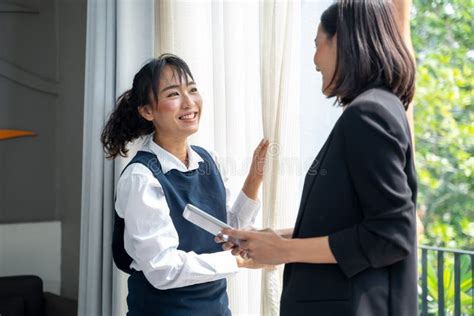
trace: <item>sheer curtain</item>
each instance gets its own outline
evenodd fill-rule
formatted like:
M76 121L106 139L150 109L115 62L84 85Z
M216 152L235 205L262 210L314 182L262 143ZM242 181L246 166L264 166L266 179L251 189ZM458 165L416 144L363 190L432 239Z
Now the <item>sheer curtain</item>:
M169 52L179 55L188 62L203 96L204 104L204 113L199 133L193 137L193 142L216 150L224 161L233 191L238 193L245 178L253 149L264 133L271 143L265 179L263 201L263 223L265 227L280 227L291 226L295 219L299 192L299 174L293 169L298 167L299 143L298 121L299 117L299 1L162 1L156 1L156 54ZM265 272L243 270L229 281L229 293L231 308L234 315L277 315L281 288L281 271ZM262 226L261 218L257 225Z
M298 171L300 144L300 133L299 124L300 102L299 94L300 84L300 7L300 1L276 1L264 1L262 13L262 47L261 51L262 69L262 104L263 124L265 136L271 141L264 180L263 219L263 227L280 228L290 227L294 224L299 198L299 184L300 176ZM263 270L262 285L262 315L279 315L279 306L282 283L282 266L275 270Z
M84 126L81 229L80 269L78 315L110 315L112 304L112 267L110 247L106 246L110 243L112 227L113 179L113 165L104 160L99 138L101 128L108 112L113 106L113 101L115 93L115 64L116 2L112 0L105 1L88 1L86 53L84 124Z
M170 52L178 55L187 61L195 78L203 98L203 114L199 132L192 138L192 142L214 150L219 154L230 180L230 186L235 196L240 189L247 173L253 150L262 136L260 62L259 45L260 41L259 26L260 3L255 1L237 2L211 1L156 1L156 54ZM231 308L234 315L260 315L260 271L243 271L230 279L228 284Z
M130 87L135 73L145 60L153 56L154 8L153 0L143 0L138 2L125 0L89 0L87 17L86 68L85 82L84 133L82 191L79 303L78 314L86 316L95 315L125 315L127 310L125 298L127 293L126 278L112 263L111 244L115 182L126 161L119 159L114 162L105 160L100 140L100 134L105 122L113 108L116 97Z

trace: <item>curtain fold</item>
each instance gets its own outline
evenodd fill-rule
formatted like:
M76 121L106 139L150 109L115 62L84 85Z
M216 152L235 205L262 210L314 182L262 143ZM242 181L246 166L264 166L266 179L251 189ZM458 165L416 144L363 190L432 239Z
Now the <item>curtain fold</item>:
M264 178L263 207L263 227L278 228L289 228L294 224L300 193L300 98L300 21L301 9L299 1L264 1L262 11L262 26L261 30L262 44L261 58L262 62L262 112L264 135L271 141L269 149ZM283 266L275 270L262 272L261 314L270 316L279 315L279 309L282 284L282 276Z
M128 159L117 159L113 162L105 159L100 140L101 131L113 108L117 97L127 89L131 88L133 76L148 58L153 57L154 19L154 0L145 0L134 2L123 0L88 0L86 52L83 157L80 266L79 297L78 315L125 315L127 310L126 303L127 288L126 281L127 276L116 269L112 262L111 243L114 206L114 188L119 175ZM133 143L129 156L134 156Z
M112 0L89 1L87 12L86 65L85 78L84 133L82 185L81 239L80 260L79 302L78 315L110 315L112 304L112 266L110 249L112 224L113 182L113 163L105 161L100 142L99 136L108 112L112 109L115 92L115 58L116 2Z
M253 151L262 136L260 66L260 35L258 31L260 26L260 3L256 1L178 1L161 0L156 2L156 53L173 53L183 58L190 66L203 99L203 114L201 119L199 132L191 137L191 142L216 151L219 155L229 178L230 186L234 199L241 188L248 171ZM260 315L260 285L260 271L256 270L251 271L242 269L239 274L228 278L228 290L231 309L234 315Z
M199 133L191 138L193 142L215 150L220 154L228 173L233 191L238 192L246 176L254 147L258 142L263 132L271 143L264 184L263 207L263 227L290 227L294 222L300 190L299 155L299 63L300 1L179 1L161 0L156 2L156 54L168 52L177 54L188 62L203 96L204 110ZM230 278L228 287L231 309L235 315L278 315L281 284L281 270L274 272L264 272L262 280L261 272L243 270L236 276ZM261 217L256 226L262 226Z

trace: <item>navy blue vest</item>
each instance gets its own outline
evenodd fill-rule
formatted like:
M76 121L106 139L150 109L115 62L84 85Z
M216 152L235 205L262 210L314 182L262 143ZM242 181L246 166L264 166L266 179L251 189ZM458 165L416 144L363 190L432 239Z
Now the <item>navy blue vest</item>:
M140 163L150 169L162 186L167 203L170 209L170 215L179 237L179 244L178 249L188 252L193 251L198 254L222 251L220 245L216 244L212 235L183 218L182 213L186 204L191 203L226 223L226 197L225 188L219 171L214 161L208 152L200 147L192 146L193 150L197 152L204 161L200 163L198 169L187 172L180 172L172 169L164 175L156 155L148 152L139 151L129 164ZM216 281L167 290L159 290L153 287L146 279L141 271L136 271L129 268L131 259L123 248L123 229L119 240L115 240L117 234L114 229L114 260L119 268L127 268L131 275L128 280L129 294L127 298L129 310L128 315L205 316L226 316L231 315L228 305L225 279Z

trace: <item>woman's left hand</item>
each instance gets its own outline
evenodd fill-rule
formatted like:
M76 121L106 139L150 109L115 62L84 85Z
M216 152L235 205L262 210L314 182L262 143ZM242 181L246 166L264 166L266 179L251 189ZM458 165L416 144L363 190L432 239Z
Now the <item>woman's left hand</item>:
M249 178L262 181L261 180L263 179L263 174L266 156L269 145L269 141L268 140L263 138L260 142L256 149L254 151L252 159L252 164L251 164L248 176Z
M239 245L234 247L231 252L234 254L239 254L246 258L252 259L257 264L277 265L289 262L289 254L288 239L284 239L274 231L270 229L267 229L259 231L249 231L233 229L224 229L221 233L239 240Z
M249 172L244 184L242 191L250 198L256 200L258 194L258 190L262 182L265 163L265 160L269 145L269 141L265 139L262 139L257 147L254 152Z

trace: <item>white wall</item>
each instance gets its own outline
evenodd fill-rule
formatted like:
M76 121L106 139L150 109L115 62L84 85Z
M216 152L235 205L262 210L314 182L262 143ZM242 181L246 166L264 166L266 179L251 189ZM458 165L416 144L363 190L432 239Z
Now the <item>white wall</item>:
M43 290L59 295L61 286L61 224L59 221L49 222L13 224L0 224L0 276L27 275L38 275L43 281Z

